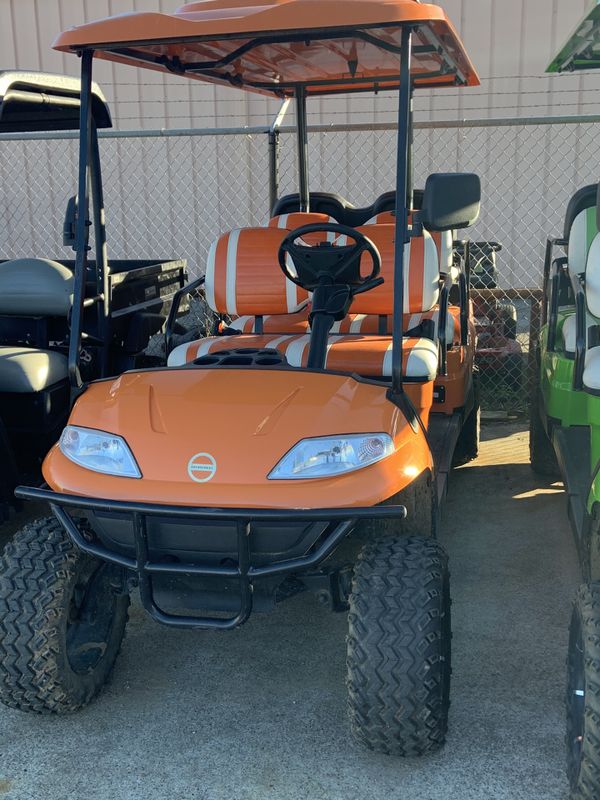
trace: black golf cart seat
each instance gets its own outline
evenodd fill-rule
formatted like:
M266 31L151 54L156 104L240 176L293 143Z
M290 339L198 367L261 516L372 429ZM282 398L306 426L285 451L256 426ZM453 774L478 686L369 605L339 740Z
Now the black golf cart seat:
M277 251L287 231L276 228L236 230L222 236L211 247L206 272L206 295L209 306L219 314L262 316L268 314L295 314L308 300L308 295L284 277L278 265ZM180 366L220 351L244 348L280 350L290 366L303 366L306 362L310 337L306 334L263 334L244 334L210 337L177 346L169 355L168 366ZM325 368L335 371L344 371L366 376L390 378L392 341L390 335L330 334ZM404 314L417 314L433 310L439 299L439 265L436 247L430 235L425 230L422 236L413 238L407 248L407 261ZM372 239L381 254L383 285L355 297L352 308L355 314L391 317L393 310L393 281L394 225L376 225L356 229ZM436 378L438 366L438 343L432 339L424 337L406 337L404 341L404 373L408 381L431 382Z
M40 392L67 379L68 371L66 353L50 346L50 342L65 341L67 332L67 319L71 309L73 297L73 276L71 271L57 262L46 259L27 258L0 262L0 394L7 394Z

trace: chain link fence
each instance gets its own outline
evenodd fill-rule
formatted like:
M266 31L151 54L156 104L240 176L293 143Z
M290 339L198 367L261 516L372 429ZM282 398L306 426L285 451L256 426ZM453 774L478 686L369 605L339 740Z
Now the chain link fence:
M577 189L593 180L600 153L599 116L416 124L414 134L415 187L422 187L428 174L437 171L474 171L482 177L482 216L467 235L474 242L496 242L503 249L492 253L489 247L475 248L475 278L472 294L479 335L478 359L482 374L484 408L492 411L523 412L527 402L526 367L530 331L537 326L545 238L560 234L568 200ZM266 224L274 175L271 167L274 137L268 128L141 132L102 132L101 143L109 253L113 258L187 258L191 278L203 273L207 250L217 233L235 227ZM68 199L76 190L77 142L71 134L0 136L0 258L31 256L70 258L73 253L62 246L62 223ZM337 192L356 206L370 205L376 197L395 186L396 132L391 124L312 126L309 139L310 187L314 190ZM297 190L294 129L283 127L277 135L279 195Z

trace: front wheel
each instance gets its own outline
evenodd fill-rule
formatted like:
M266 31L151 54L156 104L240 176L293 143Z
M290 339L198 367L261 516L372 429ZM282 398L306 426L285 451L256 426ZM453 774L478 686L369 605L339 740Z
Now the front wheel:
M574 603L570 628L567 668L567 690L566 694L567 724L566 744L567 756L567 772L571 787L571 800L596 800L600 795L600 584L594 583L581 586Z
M347 684L351 731L356 741L372 750L398 756L421 756L439 749L445 743L448 721L451 663L451 639L449 573L446 553L436 540L383 536L365 544L357 560L350 599L349 632L347 643Z
M122 578L117 569L85 554L74 546L56 519L50 517L33 522L20 530L6 547L0 562L0 701L11 708L40 713L65 713L74 711L88 704L107 681L118 654L126 626L129 598L122 590Z

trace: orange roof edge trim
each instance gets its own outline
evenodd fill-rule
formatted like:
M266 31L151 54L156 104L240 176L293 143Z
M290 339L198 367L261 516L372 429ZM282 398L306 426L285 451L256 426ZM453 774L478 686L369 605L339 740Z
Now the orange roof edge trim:
M366 52L364 34L370 29L385 33L391 45L394 36L405 24L417 25L432 41L429 71L436 73L432 62L447 57L457 65L464 85L479 85L478 76L451 22L440 6L408 0L204 0L186 4L173 13L145 12L126 13L74 27L60 34L52 46L59 51L74 52L92 48L101 58L164 71L174 71L160 62L150 63L149 58L178 59L183 64L198 62L226 57L241 44L255 38L269 37L272 49L278 44L273 39L304 33L324 36L330 31L350 43L354 38ZM297 81L309 85L321 58L323 77L330 78L333 86L336 76L347 75L347 59L341 67L323 47L311 53L312 69ZM259 73L258 64L268 74L275 71L281 62L281 54L261 53L238 63L236 75L248 72ZM380 69L374 51L368 54L369 65L364 73L366 82L376 85L381 72L389 76L390 56L386 65L383 57ZM230 74L210 75L200 72L189 76L205 81L231 83ZM243 80L243 88L270 94L278 92L274 77L272 86L258 88L249 81ZM440 86L448 85L448 75L436 74ZM297 64L305 64L307 55L297 55ZM370 42L371 48L383 53L385 49ZM428 86L435 85L435 80L426 82ZM294 55L290 48L288 60Z

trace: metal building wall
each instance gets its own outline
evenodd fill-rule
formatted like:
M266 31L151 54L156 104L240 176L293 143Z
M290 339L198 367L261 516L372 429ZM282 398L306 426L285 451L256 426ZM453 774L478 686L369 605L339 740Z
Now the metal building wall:
M543 77L543 71L553 53L583 12L587 0L440 0L463 37L482 78L482 88L462 92L453 90L419 95L416 105L418 118L445 119L504 116L539 116L556 113L590 113L600 107L600 80L595 75ZM113 106L115 119L119 128L144 128L261 124L275 112L276 104L260 97L248 96L233 89L209 87L196 82L108 64L98 64L96 74ZM172 11L179 0L0 0L0 50L3 67L52 70L77 74L77 58L52 52L51 43L57 32L72 25L104 16L135 11ZM378 98L329 98L313 103L313 121L388 120L394 113L392 98L384 95Z

